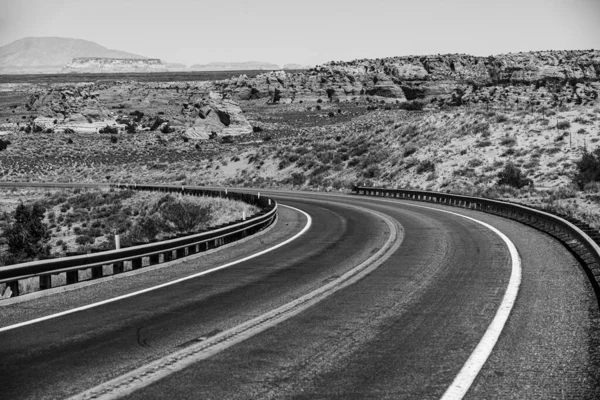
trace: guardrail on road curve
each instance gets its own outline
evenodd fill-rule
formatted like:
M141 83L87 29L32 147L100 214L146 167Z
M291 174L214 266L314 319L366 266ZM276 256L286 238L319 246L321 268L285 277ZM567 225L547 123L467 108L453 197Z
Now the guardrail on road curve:
M170 193L177 193L194 196L221 197L245 202L259 207L261 212L245 220L240 220L202 232L162 241L138 245L121 249L61 258L36 261L0 267L0 283L7 283L12 292L12 297L19 295L19 281L39 276L39 290L52 288L52 275L66 273L66 284L73 284L79 281L80 271L91 269L91 280L103 277L103 267L112 265L113 274L123 273L126 268L134 270L209 250L240 239L257 232L272 224L277 217L277 203L272 199L256 194L232 192L225 190L210 190L192 187L177 186L131 185L119 184L110 187L138 190L155 191Z
M533 227L546 233L558 239L579 258L596 292L600 299L600 233L586 224L568 217L563 217L522 205L498 200L445 193L404 189L393 189L353 186L353 192L360 195L383 197L418 201L452 206L476 210L512 219Z

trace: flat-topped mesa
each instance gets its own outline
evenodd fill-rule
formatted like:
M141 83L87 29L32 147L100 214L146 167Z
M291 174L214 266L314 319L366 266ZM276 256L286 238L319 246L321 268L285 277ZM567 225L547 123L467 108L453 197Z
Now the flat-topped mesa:
M131 72L167 72L167 69L160 59L142 58L113 58L91 57L79 57L74 59L61 70L61 73L108 73Z

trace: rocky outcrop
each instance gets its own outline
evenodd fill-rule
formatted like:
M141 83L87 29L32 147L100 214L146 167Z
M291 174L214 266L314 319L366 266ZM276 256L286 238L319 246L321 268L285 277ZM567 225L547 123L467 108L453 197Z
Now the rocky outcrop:
M598 92L592 83L600 81L600 51L585 51L551 51L508 54L486 57L479 57L458 54L403 57L345 62L332 62L298 73L289 73L278 71L262 74L250 79L245 76L215 83L217 89L237 100L265 99L274 103L306 101L353 101L370 97L377 100L394 101L419 100L442 103L470 102L478 98L471 95L482 88L505 85L521 86L533 84L537 88L558 85L571 94L563 94L577 102L594 101ZM532 101L541 101L546 96L542 91L533 96ZM570 84L572 89L564 88Z
M218 136L237 136L250 133L252 132L252 127L247 120L238 104L229 99L224 99L221 94L214 93L210 93L209 99L200 101L194 104L194 106L186 105L182 111L187 118L195 118L193 125L185 131L184 136L193 139L207 139Z
M168 70L159 59L136 59L114 58L83 57L81 58L76 58L62 69L60 73L97 73L152 72L167 72Z

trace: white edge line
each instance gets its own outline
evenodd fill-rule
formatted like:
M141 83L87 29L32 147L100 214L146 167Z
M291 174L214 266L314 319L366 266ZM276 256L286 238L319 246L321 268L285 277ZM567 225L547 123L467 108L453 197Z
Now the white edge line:
M500 305L493 319L482 338L453 381L441 398L441 400L460 400L465 396L494 348L505 325L516 301L521 281L521 260L517 248L509 238L495 227L471 217L445 210L419 205L407 203L401 203L406 205L434 210L459 216L482 225L495 233L504 241L508 248L512 262L511 274L508 285Z
M295 240L304 234L312 226L312 219L309 214L297 208L281 204L278 205L292 209L301 213L307 218L307 222L302 230L292 237L272 247L246 257L217 267L191 275L151 287L91 304L79 307L31 320L0 328L0 333L18 328L52 319L93 308L110 303L159 289L185 281L193 279L218 271L263 255L281 247Z

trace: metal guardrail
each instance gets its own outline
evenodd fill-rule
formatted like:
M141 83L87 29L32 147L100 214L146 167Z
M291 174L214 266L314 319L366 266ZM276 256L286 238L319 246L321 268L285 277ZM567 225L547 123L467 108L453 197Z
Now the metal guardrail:
M600 296L600 247L596 240L600 241L600 233L581 222L563 217L522 205L484 198L416 190L376 188L354 186L353 192L360 195L364 195L418 201L458 207L480 211L508 218L531 226L556 238L561 242L579 258L598 296Z
M111 187L128 189L182 194L194 196L220 197L245 202L259 207L262 211L246 220L240 220L202 232L162 241L138 245L121 249L61 258L35 261L0 267L0 283L6 283L11 289L13 297L19 295L19 281L39 276L39 290L52 288L52 275L66 273L66 285L80 282L79 271L91 269L91 280L103 277L104 267L112 265L112 275L125 272L125 262L133 270L178 259L205 251L236 241L260 231L273 223L276 218L278 207L274 200L255 194L232 192L225 190L208 190L199 188L179 186L137 185L119 184Z

